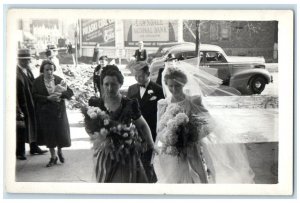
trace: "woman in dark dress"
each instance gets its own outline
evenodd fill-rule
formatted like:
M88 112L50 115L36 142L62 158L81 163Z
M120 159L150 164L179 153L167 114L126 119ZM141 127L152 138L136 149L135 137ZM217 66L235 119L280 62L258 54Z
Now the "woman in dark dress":
M65 160L61 149L64 147L70 147L71 145L69 122L68 121L64 99L70 99L73 95L73 91L68 87L66 85L60 77L53 74L56 68L54 62L47 60L42 62L40 70L42 74L34 81L33 86L32 92L34 100L37 117L38 127L38 144L45 145L50 149L51 155L50 161L47 165L47 167L50 167L57 163L57 162L58 158L62 164ZM56 155L55 150L56 146L58 148L57 153L58 157Z
M140 61L144 61L146 62L148 57L147 56L147 52L145 48L144 50L144 45L143 41L139 41L138 46L139 44L139 49L136 50L134 56L136 60L136 62Z
M120 87L122 86L124 78L118 68L113 65L108 65L103 69L100 80L103 89L105 97L95 100L90 100L88 105L98 107L108 114L111 120L124 124L130 124L132 121L139 133L138 136L140 136L148 148L153 148L154 144L150 129L141 114L137 100L132 100L120 94ZM95 171L97 182L132 183L147 183L148 181L139 154L133 153L127 156L123 162L119 160L112 158L109 153L105 153L104 147L100 148L95 147L96 143L94 143L94 151ZM104 141L99 145L108 143Z

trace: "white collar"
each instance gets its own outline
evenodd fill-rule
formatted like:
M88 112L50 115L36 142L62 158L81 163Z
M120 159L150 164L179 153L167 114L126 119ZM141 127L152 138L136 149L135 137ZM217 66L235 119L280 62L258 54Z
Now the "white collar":
M148 79L148 81L144 84L145 86L145 88L147 88L150 82L150 79Z

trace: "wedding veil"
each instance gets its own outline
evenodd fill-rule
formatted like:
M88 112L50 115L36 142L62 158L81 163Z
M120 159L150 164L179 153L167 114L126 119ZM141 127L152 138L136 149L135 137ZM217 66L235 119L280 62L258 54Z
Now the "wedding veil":
M241 94L233 88L222 85L222 80L201 69L198 65L198 58L194 58L192 59L178 61L174 61L165 63L165 68L162 74L162 81L164 78L165 74L169 68L179 69L181 71L187 76L187 82L184 86L183 91L185 95L189 98L197 97L201 98L201 105L197 102L193 103L193 99L189 104L193 105L193 109L198 109L198 112L203 112L203 108L207 110L203 113L192 115L194 117L204 117L207 123L210 133L201 140L199 147L202 149L207 166L212 173L210 183L225 183L229 184L236 183L254 183L254 173L250 166L245 145L236 139L236 135L234 129L230 129L230 118L225 118L217 114L215 115L211 112L216 112L216 109L212 109L207 101L211 96L215 96L214 100L221 100L225 97L216 97L219 96L236 96ZM167 86L163 80L162 85L165 96L169 98L172 96ZM198 137L202 137L200 134Z

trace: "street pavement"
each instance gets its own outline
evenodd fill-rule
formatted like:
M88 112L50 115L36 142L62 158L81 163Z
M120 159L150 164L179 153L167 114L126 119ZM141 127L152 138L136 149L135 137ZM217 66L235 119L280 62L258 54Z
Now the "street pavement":
M235 134L234 141L238 143L245 143L251 167L253 168L255 175L255 182L258 184L273 184L277 183L278 145L278 109L232 109L225 108L212 110L212 114L219 117L223 117L224 121L230 120L231 125L226 127ZM70 124L72 144L71 148L64 148L63 152L66 160L64 164L60 163L50 168L45 167L51 157L49 152L44 155L29 155L27 145L27 160L23 161L16 160L16 181L21 182L94 182L93 168L91 144L88 135L85 131L83 125L83 117L79 111L68 111L68 116Z

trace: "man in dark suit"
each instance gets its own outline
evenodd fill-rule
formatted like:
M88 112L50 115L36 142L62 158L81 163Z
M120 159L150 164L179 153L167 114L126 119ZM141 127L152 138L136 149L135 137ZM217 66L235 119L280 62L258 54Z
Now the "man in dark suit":
M22 49L18 51L17 79L17 102L16 106L17 118L17 138L16 155L19 160L26 160L25 153L25 142L30 143L30 152L32 155L39 154L44 154L47 150L41 150L36 143L37 139L37 135L36 120L34 106L34 102L32 96L32 85L34 77L30 69L31 58L30 49Z
M138 100L142 114L149 126L152 134L153 139L155 142L156 136L157 114L157 101L164 98L163 91L161 87L155 83L150 80L149 75L150 77L149 66L144 62L138 62L133 68L134 75L137 82L136 84L130 86L128 90L128 98L135 98ZM156 182L156 177L152 165L150 164L152 156L152 150L148 150L148 151L144 153L142 157L142 161L144 165L146 173L150 182Z
M102 91L100 83L100 78L101 72L104 66L108 65L108 57L106 56L101 56L99 59L99 64L94 70L93 77L93 81L95 93L97 97L102 97L103 99Z

